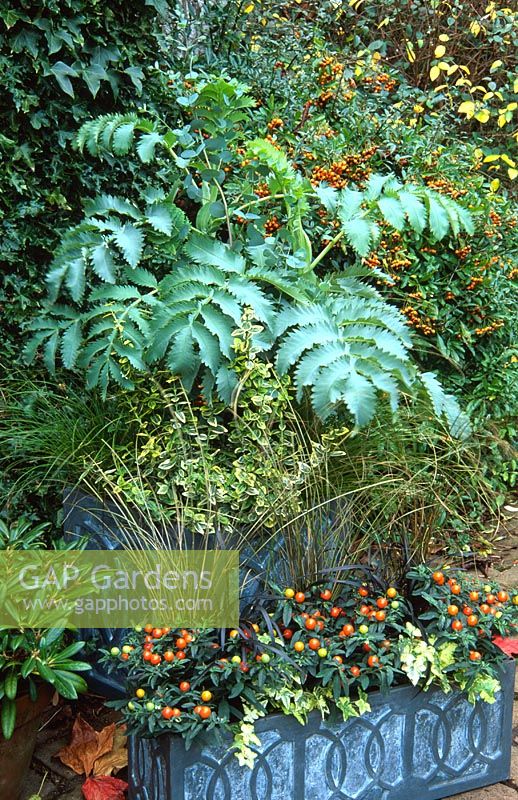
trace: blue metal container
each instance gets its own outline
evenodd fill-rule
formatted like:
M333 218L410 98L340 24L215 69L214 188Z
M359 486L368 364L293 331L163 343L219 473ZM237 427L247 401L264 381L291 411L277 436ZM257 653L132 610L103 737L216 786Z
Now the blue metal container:
M322 720L319 712L312 712L305 727L291 717L275 714L261 720L255 725L261 744L253 770L240 766L232 751L230 736L222 745L209 742L186 749L182 739L176 735L163 735L154 739L132 738L129 745L129 800L435 800L508 779L510 768L512 715L515 665L511 659L504 666L501 676L502 689L493 705L482 702L471 705L459 690L446 694L436 688L424 693L410 686L397 687L385 696L377 692L369 695L372 711L360 717L337 723Z

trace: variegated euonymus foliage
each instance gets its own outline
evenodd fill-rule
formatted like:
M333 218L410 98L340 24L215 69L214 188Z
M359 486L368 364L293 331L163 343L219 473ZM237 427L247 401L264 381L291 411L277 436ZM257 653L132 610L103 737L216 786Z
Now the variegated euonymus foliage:
M221 77L196 81L190 95L177 97L185 122L172 129L150 114L101 117L81 127L76 146L102 158L123 157L134 147L143 164L156 166L157 185L140 192L137 200L104 194L86 206L84 220L66 233L48 275L49 298L43 315L31 322L33 334L26 351L31 360L40 348L50 371L59 360L66 369L84 371L88 387L99 387L105 395L112 381L131 390L133 374L165 365L181 378L188 392L199 380L208 399L214 391L229 403L238 382L232 368L234 332L250 308L260 327L254 346L284 374L290 371L300 400L307 390L316 413L323 418L345 407L358 427L372 420L378 399L387 398L395 410L401 394L426 389L436 413L447 417L455 433L466 426L455 399L445 394L432 373L421 374L410 357L411 337L404 318L364 279L367 272L359 262L378 242L381 224L437 240L471 230L471 215L457 203L422 186L401 183L393 176L372 175L364 190L348 188L339 192L323 184L315 189L293 167L284 153L265 140L246 141L243 131L252 101L241 84ZM235 156L235 146L245 148L248 167L268 188L271 198L279 202L286 224L282 235L266 237L254 224L261 199L252 191L250 180L228 179L224 168ZM320 253L314 254L304 226L312 203L322 204L340 222L335 238ZM331 251L341 254L341 266L319 273ZM178 205L179 197L188 198L188 217Z

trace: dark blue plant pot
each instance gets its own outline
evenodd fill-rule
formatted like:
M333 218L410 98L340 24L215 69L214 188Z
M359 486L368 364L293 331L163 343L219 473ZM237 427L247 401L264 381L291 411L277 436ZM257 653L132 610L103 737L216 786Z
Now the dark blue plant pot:
M424 693L410 686L397 687L386 696L373 692L369 697L372 711L360 717L335 724L322 720L319 712L312 712L304 727L291 717L275 714L260 720L255 726L261 742L253 770L240 766L232 751L231 738L222 744L207 744L186 750L181 736L167 734L153 739L131 738L129 745L129 800L434 800L506 780L510 770L512 714L515 664L511 659L504 664L501 675L502 688L492 706L481 701L472 706L460 690L447 694L437 689Z
M123 546L132 549L142 548L138 535L120 525L120 516L115 505L108 500L104 502L76 488L65 490L63 503L65 536L68 541L87 539L87 550L117 550ZM261 560L254 558L252 552L241 551L240 558L242 565L247 562L241 573L247 573L247 585L240 598L242 607L248 605L262 590L264 575L270 564L273 563L273 570L278 569L283 562L275 557L275 552L267 552ZM121 697L124 693L124 685L114 677L110 676L102 665L96 662L96 656L87 652L84 657L92 663L92 670L85 675L91 690L110 698ZM99 629L81 629L78 635L88 643L97 643L97 648L109 649L123 644L126 629L101 628ZM209 537L183 532L183 547L193 549L228 547L229 543L218 541L214 535ZM175 549L174 531L171 531L171 549ZM134 529L142 528L143 522Z

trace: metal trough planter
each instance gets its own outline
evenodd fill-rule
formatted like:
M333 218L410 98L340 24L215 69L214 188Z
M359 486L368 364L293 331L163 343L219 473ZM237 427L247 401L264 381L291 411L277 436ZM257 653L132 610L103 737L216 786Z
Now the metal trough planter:
M440 689L422 693L410 686L397 687L384 696L377 692L370 695L371 713L336 724L322 720L319 712L312 712L307 725L302 726L293 718L277 714L262 719L255 726L261 742L253 771L240 766L231 749L231 738L226 744L194 746L187 752L180 736L167 734L153 739L131 738L129 746L129 800L437 800L454 794L506 780L510 769L512 712L514 687L514 662L510 659L503 668L501 678L502 687L493 706L480 701L473 707L459 690L445 695Z

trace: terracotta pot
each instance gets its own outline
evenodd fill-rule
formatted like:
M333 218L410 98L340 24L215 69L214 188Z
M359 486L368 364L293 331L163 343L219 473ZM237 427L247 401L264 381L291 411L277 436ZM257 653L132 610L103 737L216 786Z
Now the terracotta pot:
M53 692L53 688L46 684L39 687L38 698L33 702L28 695L22 695L16 700L17 709L16 726L12 738L6 741L0 733L0 799L5 800L19 800L23 785L25 781L35 747L37 734L41 721L42 714L49 705Z

